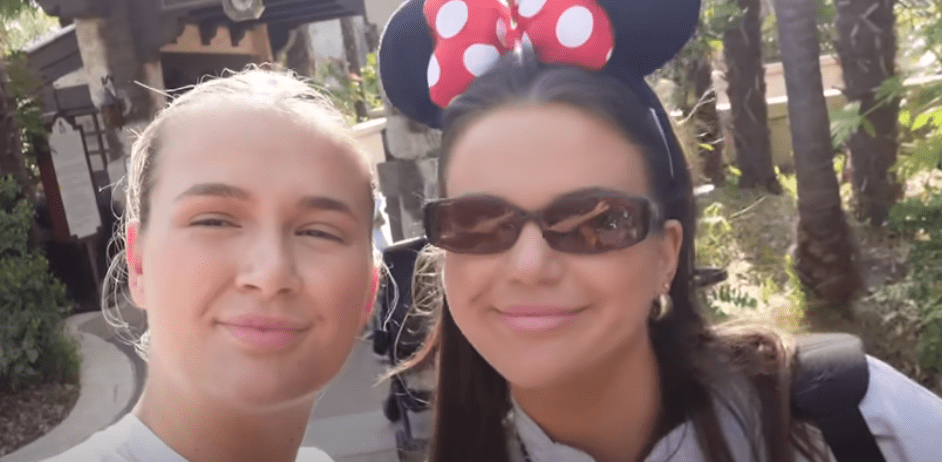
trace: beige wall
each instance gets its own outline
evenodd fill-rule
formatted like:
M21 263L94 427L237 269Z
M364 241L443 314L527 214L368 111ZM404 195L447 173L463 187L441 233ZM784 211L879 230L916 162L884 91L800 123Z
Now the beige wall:
M381 30L386 24L393 13L406 0L365 0L366 13L368 21L376 25Z
M823 85L825 91L844 87L841 67L835 56L822 56L820 61ZM766 87L766 98L784 97L786 93L782 64L778 63L765 64L766 75L765 79ZM726 93L728 84L721 71L714 71L713 77L714 87L718 93L717 102L719 106L729 105L729 101Z
M767 98L768 116L773 163L778 166L788 168L794 168L791 134L788 118L787 96L781 96ZM829 111L833 111L843 108L848 102L836 84L829 86L825 82L825 96ZM728 104L718 106L725 139L732 140L730 111ZM929 82L942 80L942 76L925 79L915 79L907 80L905 84L908 87L925 84ZM735 162L735 154L730 142L727 142L724 155L729 163Z
M788 122L786 91L782 63L771 63L765 65L766 77L768 115L773 163L784 168L793 168L793 161L791 137ZM843 87L843 78L841 68L835 56L821 56L822 81L829 110L835 110L845 106L846 100L838 89ZM729 100L726 93L727 83L720 72L714 72L714 83L717 93L717 106L724 129L725 139L732 140ZM727 141L724 155L728 162L735 162L733 143Z

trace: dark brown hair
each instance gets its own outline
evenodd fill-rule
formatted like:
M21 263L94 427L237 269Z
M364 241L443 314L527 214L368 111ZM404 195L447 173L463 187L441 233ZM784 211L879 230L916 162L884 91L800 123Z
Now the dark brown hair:
M678 220L685 230L677 272L669 290L674 306L668 317L650 322L650 337L660 370L665 428L657 437L689 419L693 424L700 444L709 461L733 462L732 453L719 423L719 412L732 413L742 428L750 448L764 448L770 462L792 462L796 450L812 460L819 458L807 426L793 419L790 408L791 351L785 338L771 329L743 327L733 328L710 326L702 316L693 293L694 242L696 210L688 172L680 152L671 132L665 136L654 117L651 105L637 89L650 90L639 78L634 90L614 76L541 63L526 49L503 57L492 71L478 78L467 92L452 102L444 113L442 150L438 168L442 197L448 196L445 187L451 149L470 123L499 107L514 104L566 103L610 122L643 152L655 201L662 207L665 218ZM458 329L442 296L435 326L423 348L405 367L434 362L438 367L438 381L434 406L436 417L429 461L434 462L484 461L509 462L505 420L511 407L507 383L499 373L485 361ZM754 400L724 399L718 389L736 381L738 377L753 390ZM761 420L761 435L746 423L752 416Z

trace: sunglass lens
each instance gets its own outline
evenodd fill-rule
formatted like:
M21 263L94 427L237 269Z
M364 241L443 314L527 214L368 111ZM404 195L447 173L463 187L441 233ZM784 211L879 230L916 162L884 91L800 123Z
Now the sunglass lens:
M623 197L594 196L561 200L546 210L543 215L547 228L544 234L551 246L563 252L592 254L625 248L633 245L644 239L647 233L647 215L645 203Z
M511 247L519 234L521 221L517 211L508 204L493 198L459 198L430 204L426 211L427 233L432 244L449 251L460 253L483 254L501 252Z

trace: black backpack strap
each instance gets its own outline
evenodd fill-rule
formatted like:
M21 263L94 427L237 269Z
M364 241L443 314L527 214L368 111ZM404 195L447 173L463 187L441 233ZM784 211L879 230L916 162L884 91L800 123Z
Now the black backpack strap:
M866 393L869 383L869 371L862 343L859 338L849 334L837 333L833 334L809 334L798 337L797 358L798 367L792 390L792 401L796 416L813 420L819 427L838 462L886 462L859 408L859 404Z

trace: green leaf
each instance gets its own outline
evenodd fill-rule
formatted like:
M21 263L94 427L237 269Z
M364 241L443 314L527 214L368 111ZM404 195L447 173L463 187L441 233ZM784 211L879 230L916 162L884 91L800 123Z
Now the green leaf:
M927 34L930 41L936 43L942 43L942 27L937 27Z
M929 123L934 126L938 127L942 126L942 105L933 109L929 112L931 120Z
M854 133L858 130L865 119L859 113L860 106L858 102L846 104L843 108L830 112L830 128L832 141L832 145L835 150L840 149Z
M908 128L910 127L912 120L912 113L907 109L901 109L899 115L899 122L901 126Z
M931 113L923 113L917 116L911 128L913 130L918 130L926 126L930 121L932 116Z
M895 75L884 80L878 88L875 97L881 101L900 98L907 93L904 85L903 76Z

